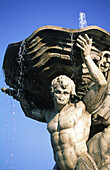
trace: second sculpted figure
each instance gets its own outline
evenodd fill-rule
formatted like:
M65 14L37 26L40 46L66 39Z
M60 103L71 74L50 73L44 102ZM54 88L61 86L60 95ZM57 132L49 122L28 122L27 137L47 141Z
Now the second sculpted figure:
M42 110L38 108L32 108L28 101L23 94L20 94L20 102L23 110L27 116L36 120L43 122L43 121L47 122L47 128L50 134L51 138L52 148L53 146L54 157L56 164L53 170L87 170L85 169L92 170L90 169L96 170L98 169L94 161L91 156L87 152L87 148L86 143L88 139L90 130L92 112L94 112L96 108L97 103L99 103L102 97L106 90L107 83L104 76L101 71L96 65L93 61L90 55L92 43L92 39L86 34L83 38L81 35L77 38L77 45L82 51L82 57L89 71L90 76L92 77L94 84L89 90L85 96L83 101L77 100L75 89L75 85L73 81L68 77L64 75L61 75L52 80L51 85L51 93L53 97L54 105L53 110Z

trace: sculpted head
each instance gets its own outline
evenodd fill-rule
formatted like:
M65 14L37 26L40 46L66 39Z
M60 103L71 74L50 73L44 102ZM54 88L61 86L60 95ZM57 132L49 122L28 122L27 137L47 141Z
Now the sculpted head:
M61 105L67 105L65 104L69 103L70 99L71 96L75 96L76 92L75 94L75 85L73 81L68 77L64 75L61 75L52 80L51 85L51 93L53 97L54 103Z

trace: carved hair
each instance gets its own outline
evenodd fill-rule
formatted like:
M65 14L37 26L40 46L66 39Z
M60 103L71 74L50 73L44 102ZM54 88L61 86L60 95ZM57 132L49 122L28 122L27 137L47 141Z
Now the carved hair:
M70 95L72 96L76 95L75 88L75 84L70 78L65 75L61 75L52 80L51 85L51 93L53 94L55 87L56 89L59 85L60 86L65 89L67 86L70 90Z

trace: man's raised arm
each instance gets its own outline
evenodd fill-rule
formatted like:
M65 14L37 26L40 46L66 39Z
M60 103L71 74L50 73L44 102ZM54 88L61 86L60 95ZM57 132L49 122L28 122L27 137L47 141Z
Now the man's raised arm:
M77 45L82 51L83 56L82 54L82 56L83 60L87 67L89 71L89 73L93 80L95 84L90 88L88 92L85 96L84 98L84 102L86 105L87 109L89 112L93 112L96 108L95 108L98 102L100 102L102 96L105 92L107 84L107 82L102 72L101 71L96 65L92 59L90 55L92 44L92 39L88 37L88 36L86 33L84 37L83 37L80 35L77 39Z

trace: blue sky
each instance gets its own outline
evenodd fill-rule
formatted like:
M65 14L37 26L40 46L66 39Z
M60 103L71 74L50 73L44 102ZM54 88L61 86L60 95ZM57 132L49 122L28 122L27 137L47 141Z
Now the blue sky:
M2 68L3 60L6 49L8 44L16 42L23 40L29 36L34 31L38 28L45 25L51 25L63 27L68 28L79 29L79 13L83 11L86 15L87 22L87 26L96 25L110 32L110 12L110 0L91 0L93 1L85 0L39 0L41 1L35 0L0 0L0 88L6 86L4 79ZM12 99L11 97L7 96L0 91L0 170L8 170L12 169L17 170L51 170L54 165L53 155L49 138L50 137L46 129L46 124L41 123L26 117L20 107L19 103Z

